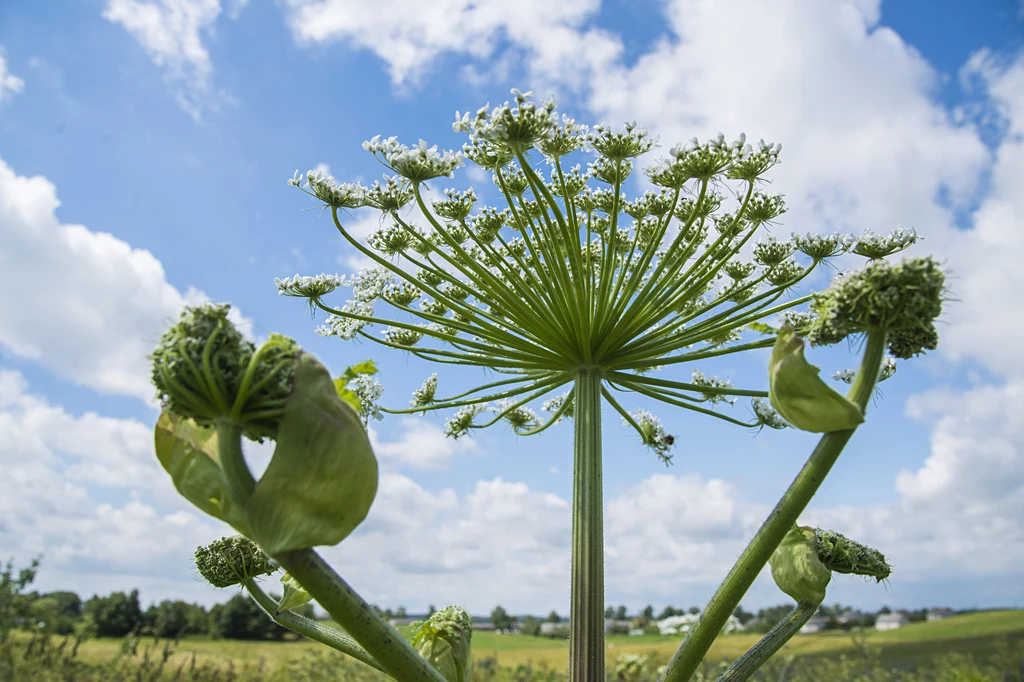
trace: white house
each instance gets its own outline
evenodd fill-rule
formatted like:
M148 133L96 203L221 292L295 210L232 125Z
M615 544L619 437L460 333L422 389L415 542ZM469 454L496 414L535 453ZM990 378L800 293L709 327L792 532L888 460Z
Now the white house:
M944 619L955 615L955 613L952 609L946 608L935 608L928 610L926 618L928 622L932 622Z
M680 616L671 616L656 622L660 634L667 635L686 634L699 618L699 614L685 614ZM743 630L742 623L734 616L730 616L722 630L722 634L728 634L732 632Z
M800 628L799 633L804 635L817 633L823 631L828 621L827 617L815 616L811 618Z
M908 624L909 622L905 615L899 611L894 613L882 614L877 617L875 625L875 630L882 631L897 629Z

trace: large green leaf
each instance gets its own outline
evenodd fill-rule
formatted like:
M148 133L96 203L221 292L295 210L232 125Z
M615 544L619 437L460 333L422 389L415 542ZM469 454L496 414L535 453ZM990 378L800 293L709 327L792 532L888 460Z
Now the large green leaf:
M356 412L338 397L336 388L327 371L312 354L302 353L296 373L294 389L287 402L277 435L277 444L273 458L246 505L246 515L255 541L272 557L278 552L339 543L365 519L376 493L378 478L378 467L366 433Z
M248 535L248 527L240 509L232 503L226 489L218 457L218 437L215 429L198 425L192 419L181 417L169 411L163 411L159 418L154 431L155 450L159 461L171 477L173 483L180 494L205 513L228 523L244 535Z
M810 364L804 357L804 342L795 332L792 327L784 326L779 331L769 364L770 400L772 405L786 421L805 431L821 433L851 429L862 423L864 419L861 408L828 386L819 376L820 369Z

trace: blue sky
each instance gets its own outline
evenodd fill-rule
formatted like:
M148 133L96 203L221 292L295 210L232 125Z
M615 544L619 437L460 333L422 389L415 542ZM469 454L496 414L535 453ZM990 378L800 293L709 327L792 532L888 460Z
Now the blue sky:
M45 554L39 587L103 591L139 586L145 600L177 596L209 602L227 597L196 582L188 562L193 548L226 532L176 498L145 440L156 415L147 383L145 355L186 301L231 301L258 338L274 330L291 335L335 370L370 356L379 363L388 403L400 406L433 368L419 360L318 336L303 302L276 296L274 277L354 271L360 264L330 224L285 179L323 163L338 180L371 183L383 170L360 145L376 133L458 149L465 139L450 128L455 113L504 102L514 87L556 97L561 111L585 123L639 121L663 140L647 163L689 137L747 134L785 145L772 190L787 195L780 233L915 229L925 238L910 253L934 254L947 264L954 297L942 321L940 351L900 366L809 510L806 518L881 547L898 569L887 588L837 580L828 598L869 607L1022 605L1018 565L1024 555L1024 434L1013 417L1024 402L1024 366L1012 340L1021 330L1016 254L1024 208L1012 188L1024 181L1024 10L1017 2L783 2L769 10L754 2L576 0L551 7L543 2L455 4L447 14L398 0L373 5L338 1L93 0L53 5L5 3L0 8L0 278L0 430L6 482L0 484L0 556ZM567 608L571 429L564 425L533 439L492 428L470 442L445 440L436 418L374 423L384 479L367 527L327 555L352 567L346 575L372 602L415 609L452 601L486 613L497 601L518 612ZM656 406L669 431L680 436L674 465L666 470L610 412L605 427L609 601L631 606L702 604L813 446L814 437L792 431L758 434ZM698 366L747 387L766 387L765 352ZM811 352L826 373L856 365L856 349L843 346ZM463 168L449 185L475 188L486 205L499 200L490 179ZM744 603L752 608L786 600L763 576ZM477 372L441 370L442 387L470 386ZM350 225L363 235L376 218L356 211ZM630 196L647 188L631 178Z

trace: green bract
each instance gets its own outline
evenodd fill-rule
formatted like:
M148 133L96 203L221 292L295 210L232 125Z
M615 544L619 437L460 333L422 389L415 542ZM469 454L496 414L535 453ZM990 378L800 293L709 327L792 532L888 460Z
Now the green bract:
M294 609L311 601L312 597L293 576L286 573L281 579L283 590L283 595L278 605L278 613Z
M785 593L799 603L820 604L824 600L827 586L831 578L831 572L818 558L816 537L812 528L794 526L792 530L787 534L770 559L771 573L778 587Z
M769 364L770 392L771 404L786 421L800 429L819 433L852 429L864 421L863 413L859 407L829 387L819 376L820 369L808 363L804 356L804 341L797 335L792 327L783 326L779 331Z
M452 605L434 613L425 621L417 623L412 642L422 656L449 682L466 682L470 679L472 623L470 617L461 607Z
M376 494L378 469L365 431L355 411L338 397L338 390L325 369L313 356L300 352L291 340L275 336L249 358L237 383L217 372L217 364L207 361L212 386L236 386L239 396L249 389L254 396L283 376L291 377L291 385L273 389L284 397L272 423L261 416L259 422L273 428L276 446L272 460L258 483L251 478L241 451L239 422L222 415L215 418L216 429L201 425L194 419L166 409L158 420L155 432L156 455L181 494L203 511L226 522L257 543L271 556L284 551L337 543L349 535L365 517ZM230 338L230 329L220 324L203 327L210 339L194 334L189 341L209 349L219 337ZM283 348L288 352L289 372L279 372ZM236 363L224 362L225 373L236 370ZM165 357L156 357L154 363L166 363ZM174 364L164 375L174 375ZM241 420L246 426L257 422Z

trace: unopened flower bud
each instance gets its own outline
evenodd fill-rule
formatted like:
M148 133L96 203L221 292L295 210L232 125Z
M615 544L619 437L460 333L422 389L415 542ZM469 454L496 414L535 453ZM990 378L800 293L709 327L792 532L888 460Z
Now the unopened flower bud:
M839 533L829 530L815 529L817 556L829 570L839 573L860 575L874 578L879 583L891 575L891 567L881 552L851 540Z
M470 678L470 665L472 626L471 618L462 607L452 605L430 615L427 620L416 624L412 644L425 659L449 682L467 682Z
M214 587L224 588L240 584L248 580L275 572L278 568L271 564L262 550L252 541L240 534L215 541L209 545L197 548L195 552L195 565L201 576Z

